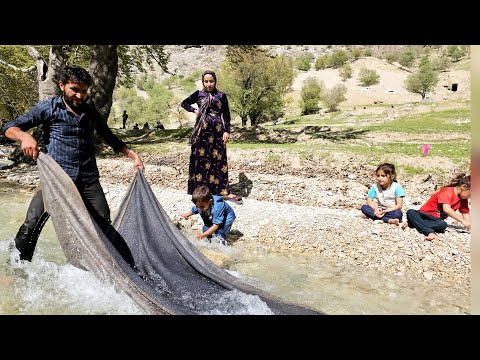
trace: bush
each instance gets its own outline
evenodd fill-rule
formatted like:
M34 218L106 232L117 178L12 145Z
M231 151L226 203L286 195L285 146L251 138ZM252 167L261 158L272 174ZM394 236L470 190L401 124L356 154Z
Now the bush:
M366 86L377 84L379 81L380 75L377 74L375 70L365 68L361 68L359 74L359 80L361 84L361 85Z
M343 81L346 81L347 79L352 77L353 71L352 67L348 64L344 64L339 70L339 74Z
M321 100L326 106L329 112L332 112L337 110L338 105L342 102L346 100L345 96L347 92L347 87L343 84L336 84L332 89L324 91L323 95Z
M295 59L295 67L299 70L303 71L307 71L310 69L311 65L310 63L311 61L310 57L307 55L303 55L298 57Z
M301 111L302 115L310 114L318 112L320 108L318 106L324 87L324 83L313 77L308 77L303 83L301 90L301 98L300 103Z

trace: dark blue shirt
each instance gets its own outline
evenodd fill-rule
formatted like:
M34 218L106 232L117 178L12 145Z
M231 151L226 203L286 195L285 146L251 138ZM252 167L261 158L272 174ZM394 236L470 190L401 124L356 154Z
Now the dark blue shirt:
M213 195L213 203L211 207L204 212L200 210L194 205L191 210L193 214L200 214L205 226L211 227L214 224L219 225L220 230L231 225L236 218L233 208L229 204L224 201L224 197L222 196Z
M99 179L99 173L95 158L94 129L114 151L118 152L125 146L124 142L114 135L99 113L94 108L85 103L78 111L79 117L68 110L60 95L40 102L27 113L4 125L2 129L3 135L9 127L17 127L24 131L43 124L43 137L45 144L45 153L49 154L65 171L73 180L82 183L90 183Z

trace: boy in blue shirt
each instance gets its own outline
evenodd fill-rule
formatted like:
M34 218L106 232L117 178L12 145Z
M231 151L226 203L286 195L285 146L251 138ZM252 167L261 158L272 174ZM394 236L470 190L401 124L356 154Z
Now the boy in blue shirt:
M207 237L210 240L213 234L222 239L222 244L226 246L226 241L231 228L232 224L236 217L234 211L230 205L224 201L224 197L222 196L213 195L207 186L203 185L198 187L193 191L192 198L192 202L195 204L190 211L180 214L184 219L188 219L192 214L200 214L201 217L204 223L201 233L196 233L196 238L200 241L203 237Z

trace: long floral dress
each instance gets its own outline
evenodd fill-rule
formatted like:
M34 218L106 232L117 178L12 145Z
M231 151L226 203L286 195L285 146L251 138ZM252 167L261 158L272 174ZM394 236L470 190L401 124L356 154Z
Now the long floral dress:
M210 93L203 90L197 90L180 103L183 108L191 113L196 109L190 105L196 103L198 107L198 113L191 141L191 151L189 167L188 194L192 194L195 188L201 185L206 185L211 191L213 195L227 195L230 191L229 187L227 157L226 147L223 141L223 132L230 133L230 122L231 120L227 97L225 93L215 90Z

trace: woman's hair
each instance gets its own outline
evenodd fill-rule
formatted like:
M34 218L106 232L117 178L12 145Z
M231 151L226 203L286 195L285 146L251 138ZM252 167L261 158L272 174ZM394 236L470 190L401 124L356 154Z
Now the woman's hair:
M208 187L204 185L203 185L196 187L193 192L192 197L192 203L197 204L201 202L207 202L213 199L212 193Z
M92 83L92 78L88 71L78 66L72 65L66 65L63 69L60 77L60 81L64 84L66 84L69 82L76 84L87 84L89 87Z
M202 86L204 86L203 84L205 75L209 74L210 75L214 78L215 84L214 90L215 89L216 91L217 87L217 78L215 72L210 70L207 70L202 73Z
M375 172L376 173L381 170L387 175L394 179L392 180L395 182L397 181L396 178L395 166L393 164L387 163L381 163L377 168Z
M471 184L470 175L465 175L467 174L463 173L458 175L453 179L452 179L449 185L446 185L446 187L454 187L458 186L465 185L467 189L470 189Z

